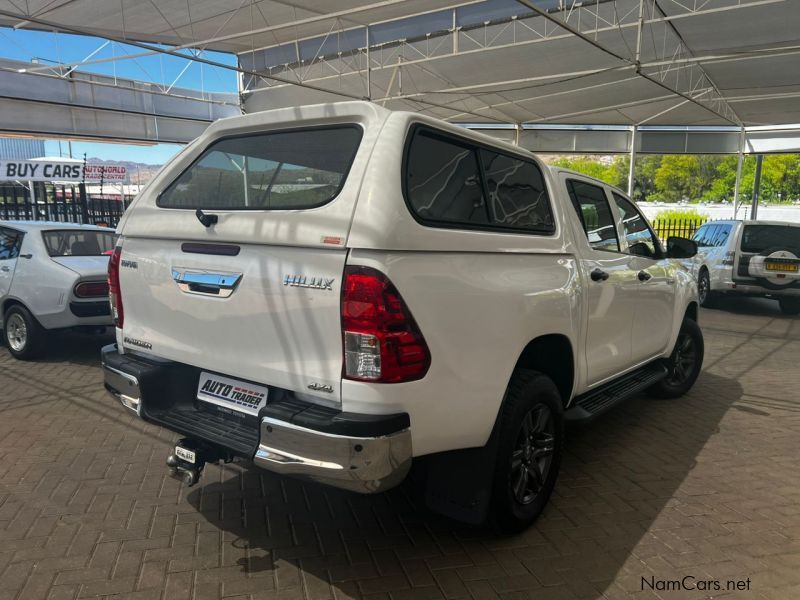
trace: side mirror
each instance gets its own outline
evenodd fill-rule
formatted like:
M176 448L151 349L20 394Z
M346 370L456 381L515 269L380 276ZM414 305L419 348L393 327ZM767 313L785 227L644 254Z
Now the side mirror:
M698 246L696 242L687 238L674 236L667 239L667 257L669 258L686 259L694 257L698 251Z

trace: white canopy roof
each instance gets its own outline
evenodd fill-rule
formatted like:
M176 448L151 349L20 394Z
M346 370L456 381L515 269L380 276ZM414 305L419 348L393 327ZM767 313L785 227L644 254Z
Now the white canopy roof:
M455 3L442 0L211 0L107 1L101 0L0 0L0 25L59 29L116 39L236 52L242 66L246 111L366 96L388 107L414 110L461 122L687 125L782 125L800 122L800 0L565 0L493 0Z

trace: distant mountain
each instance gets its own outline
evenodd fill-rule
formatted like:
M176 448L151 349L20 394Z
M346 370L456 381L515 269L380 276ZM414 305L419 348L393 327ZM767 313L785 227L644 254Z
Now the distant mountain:
M129 161L107 160L101 159L97 157L90 157L86 159L88 163L118 166L126 166L129 183L136 184L144 184L154 177L161 168L161 164L151 164Z

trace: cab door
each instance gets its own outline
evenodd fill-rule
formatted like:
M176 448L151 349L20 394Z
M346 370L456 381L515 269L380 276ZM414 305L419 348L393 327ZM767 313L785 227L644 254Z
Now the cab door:
M585 180L576 175L564 173L561 178L568 191L581 231L576 237L579 253L578 258L586 287L586 322L584 347L586 371L586 386L590 387L621 373L631 366L631 342L633 317L636 311L636 294L639 282L636 278L636 272L630 268L631 256L622 252L614 214L604 188L589 180Z
M610 190L620 227L622 251L630 256L630 267L634 272L637 282L635 297L636 309L632 316L632 336L631 341L632 363L637 364L661 354L666 350L671 338L676 289L675 269L679 267L666 257L659 241L645 218L632 201L615 191Z
M15 269L23 235L21 232L5 227L0 227L0 299L9 293Z

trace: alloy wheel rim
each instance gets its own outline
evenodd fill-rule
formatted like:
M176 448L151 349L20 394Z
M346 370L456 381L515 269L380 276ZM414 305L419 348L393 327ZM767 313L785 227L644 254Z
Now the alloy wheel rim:
M670 382L676 385L680 385L686 381L691 377L694 367L696 359L696 349L692 336L686 333L679 334L673 356L670 377Z
M7 332L7 340L11 348L15 351L19 352L25 347L27 340L27 328L25 323L21 316L17 314L13 314L9 318L6 324Z
M511 455L511 472L510 483L512 495L517 502L523 505L531 504L543 489L549 473L555 446L555 436L554 423L550 409L544 405L537 405L530 410L522 420L515 445Z
M699 298L701 305L705 300L707 295L708 289L708 281L704 275L700 279L698 286L698 292Z

